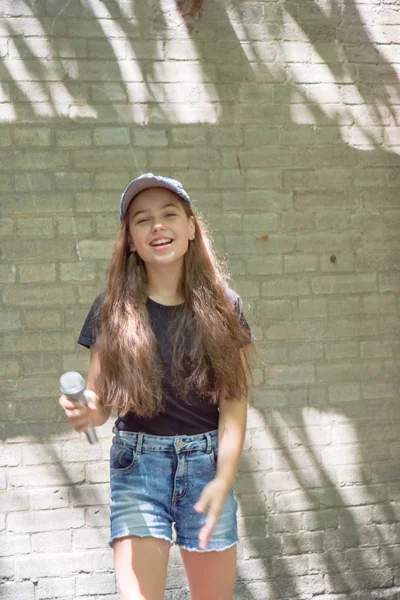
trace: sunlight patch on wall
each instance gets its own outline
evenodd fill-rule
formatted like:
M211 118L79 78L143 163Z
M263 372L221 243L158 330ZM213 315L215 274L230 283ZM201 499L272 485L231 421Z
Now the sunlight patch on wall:
M216 99L218 94L214 85L205 80L200 58L195 45L188 31L184 18L175 2L163 0L160 5L164 15L167 31L166 38L173 39L177 27L181 31L182 39L186 47L181 54L181 60L166 60L158 64L159 74L159 81L177 83L182 86L186 83L191 84L193 90L183 103L176 104L170 101L170 90L164 85L168 109L168 116L170 121L183 124L198 123L217 123L221 111L219 103ZM191 57L190 62L184 59Z
M114 52L115 59L118 61L122 82L126 84L133 81L141 82L142 75L134 53L130 44L125 44L125 54L124 58L119 58L121 38L124 39L124 32L116 20L112 20L112 16L109 12L105 4L97 0L87 0L88 4L91 8L93 13L97 19L100 27ZM126 86L128 97L128 101L131 105L135 102L134 86ZM135 121L135 108L133 104L132 108L132 120Z
M40 24L33 19L37 28L35 32L43 37L34 37L24 36L24 42L29 49L31 55L29 59L21 54L13 38L9 36L8 43L8 53L3 59L3 64L14 84L18 86L23 95L31 102L31 106L36 115L46 118L61 116L68 117L73 112L76 117L93 117L95 113L93 109L87 106L78 105L66 86L62 82L68 69L68 75L72 78L78 79L78 69L76 60L61 61L53 52L50 44L44 41L46 34ZM15 107L11 103L2 105L0 121L5 122L11 122L17 119ZM0 36L7 36L7 30L0 24ZM39 76L30 71L40 71L40 81L36 80Z
M337 124L341 132L343 141L350 146L365 150L372 150L377 147L385 147L384 140L384 131L390 123L390 104L383 84L376 83L382 87L382 92L376 94L374 104L368 104L361 94L354 65L348 61L340 42L336 41L336 46L332 45L336 53L335 74L318 52L302 29L290 15L286 15L291 27L295 29L301 41L298 46L309 44L311 55L308 63L303 60L296 62L292 57L294 42L289 43L290 50L286 51L287 43L283 42L283 54L289 79L301 93L304 102L299 104L297 94L293 94L290 112L293 122L300 124L317 122L313 113L313 106L325 114L327 118ZM391 52L388 48L384 54L388 61L392 60ZM400 151L392 145L390 151ZM310 109L307 114L307 104Z
M317 125L317 116L313 114L311 106L307 104L303 96L302 96L297 92L293 92L292 95L290 108L289 112L291 120L294 123L302 125Z
M256 23L243 21L239 12L240 7L234 3L231 3L226 6L226 12L232 28L241 46L241 50L248 61L250 67L254 74L255 81L264 82L268 80L272 82L281 82L285 79L284 64L277 56L279 45L271 34L269 27L271 25L261 21ZM265 7L261 6L263 13Z
M319 10L328 18L332 17L334 10L334 8L337 8L337 4L335 4L330 0L315 0L315 3Z
M352 507L371 504L371 489L365 484L368 478L365 472L365 456L363 456L363 445L352 422L344 414L312 407L303 407L298 414L277 410L272 412L269 421L269 429L279 431L284 443L270 447L275 454L274 471L287 471L289 486L277 496L276 505L279 512L288 512L335 508L341 508L352 512Z
M161 7L167 29L171 27L176 35L176 27L181 32L177 41L185 44L185 50L170 58L164 56L164 45L154 40L154 54L148 59L136 56L135 43L129 39L122 23L113 18L105 3L98 0L86 0L86 5L96 19L96 24L110 49L110 55L104 62L104 72L97 73L101 60L77 60L72 43L59 41L56 49L40 22L34 15L28 19L10 19L12 33L20 36L26 49L25 57L4 26L0 36L9 40L8 52L3 59L3 65L9 75L7 80L17 86L35 114L44 118L97 119L101 108L84 95L85 86L89 85L96 91L100 104L111 104L118 120L145 125L150 122L189 123L217 123L221 110L216 87L206 79L195 44L191 39L184 20L175 3L164 2ZM2 105L1 122L12 122L18 118L15 108L8 100ZM133 8L127 4L122 7L125 16L130 19L134 18ZM187 60L186 50L190 46L191 60ZM82 84L82 97L79 97L79 84ZM165 38L174 38L171 30ZM60 15L54 17L54 25Z
M398 125L400 97L399 81L400 63L400 52L397 44L390 44L387 28L367 27L374 9L369 5L357 6L364 33L365 48L387 63L382 65L379 80L370 79L374 75L367 70L372 66L367 63L359 67L366 70L364 75L367 81L372 80L370 86L360 84L360 74L356 67L357 57L352 55L356 46L336 39L329 42L315 45L302 28L300 22L286 11L284 7L275 22L266 20L258 23L255 30L240 17L237 5L227 6L227 16L257 81L286 86L290 97L289 115L292 122L301 125L320 125L323 118L339 128L343 142L352 147L366 151L380 148L400 154L400 140L396 140L391 132ZM332 11L346 11L346 5L334 6L327 0L318 0L314 10L328 21L339 16Z
M96 120L103 109L84 91L87 87L96 89L99 104L110 104L117 118L127 123L217 123L222 111L218 87L207 79L196 44L176 3L165 0L159 3L162 26L159 32L167 44L175 44L175 51L169 52L153 30L150 45L153 50L147 58L137 53L134 40L129 38L124 21L117 21L102 0L86 0L87 9L96 19L94 25L99 31L109 55L103 62L94 55L80 61L69 38L54 42L33 12L31 17L4 22L0 39L9 39L8 51L3 58L3 67L9 73L4 82L13 81L36 115L45 118L65 117L75 119L86 118ZM338 41L315 47L299 23L285 8L263 7L263 18L254 23L238 5L228 2L224 8L234 35L255 82L286 86L290 97L290 119L297 124L321 124L321 114L339 128L343 140L347 145L365 150L379 147L400 153L400 145L391 139L389 144L386 128L398 126L400 95L398 84L399 58L396 44L390 44L387 36L382 38L382 28L367 27L370 10L364 16L360 5L360 15L365 23L365 41L373 50L375 33L380 44L376 54L388 62L382 66L385 77L373 84L374 89L368 100L362 94L354 62L347 55L348 48ZM16 120L16 111L9 100L2 105L1 121L6 122ZM332 5L326 0L320 0L316 9L329 20ZM133 4L126 2L120 6L127 20L135 19ZM53 18L50 34L63 12ZM369 65L360 64L359 69L368 69ZM346 6L335 7L343 12Z

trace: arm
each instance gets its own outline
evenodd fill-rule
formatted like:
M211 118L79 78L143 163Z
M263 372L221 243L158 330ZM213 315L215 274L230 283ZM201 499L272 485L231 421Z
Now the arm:
M200 548L205 549L224 506L225 501L235 477L244 440L247 420L247 397L231 400L221 398L219 408L219 444L217 471L215 478L206 486L194 508L198 512L207 512L206 523L199 533L199 542ZM243 351L241 351L243 364L247 365Z
M219 440L218 461L216 478L228 492L233 483L236 475L239 461L243 446L246 428L247 416L247 398L242 398L230 401L222 397L219 407Z

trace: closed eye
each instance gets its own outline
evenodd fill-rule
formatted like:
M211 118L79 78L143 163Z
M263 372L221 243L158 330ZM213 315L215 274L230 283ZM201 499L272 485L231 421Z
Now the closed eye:
M136 222L137 225L145 223L149 221L149 218L143 218ZM178 216L178 214L176 213L169 212L164 215L165 217L169 217Z

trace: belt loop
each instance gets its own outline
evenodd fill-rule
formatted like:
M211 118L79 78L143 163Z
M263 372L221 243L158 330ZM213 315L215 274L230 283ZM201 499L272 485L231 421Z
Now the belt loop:
M206 453L209 454L211 453L212 449L212 441L211 436L209 432L207 432L205 433L206 441Z
M136 452L137 454L141 454L142 452L142 447L144 434L141 431L138 435L136 447Z

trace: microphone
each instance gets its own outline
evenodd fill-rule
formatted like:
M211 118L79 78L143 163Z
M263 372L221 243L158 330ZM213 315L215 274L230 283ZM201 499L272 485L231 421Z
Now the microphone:
M71 371L63 374L60 379L60 390L69 400L77 402L83 405L87 405L88 402L83 393L86 387L86 383L83 377L77 372ZM98 440L94 425L89 425L88 429L85 433L88 441L91 444L95 444Z

